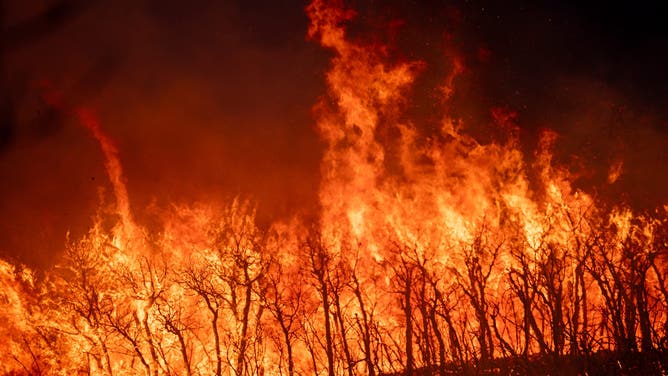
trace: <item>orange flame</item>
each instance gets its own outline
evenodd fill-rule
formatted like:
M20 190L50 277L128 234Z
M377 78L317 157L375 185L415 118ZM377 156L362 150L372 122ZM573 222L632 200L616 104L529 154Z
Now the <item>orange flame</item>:
M344 25L356 16L339 1L314 0L306 9L311 21L307 35L335 53L326 78L329 91L315 107L317 127L325 148L321 162L320 213L315 224L297 217L262 228L257 224L253 204L237 199L225 204L202 203L169 207L162 212L164 223L160 232L146 230L134 221L117 148L91 111L69 107L50 89L44 96L53 105L75 115L100 144L115 197L119 226L107 232L98 222L85 238L69 242L61 263L42 277L0 261L0 278L6 287L0 296L1 334L0 372L7 374L209 374L222 375L369 374L432 374L465 373L468 367L510 367L533 356L548 356L551 361L583 356L592 362L594 353L665 354L668 334L666 211L641 216L622 205L606 205L575 187L569 170L555 164L552 152L558 145L558 134L544 131L532 159L525 156L519 148L517 114L502 108L491 109L491 119L510 134L503 142L482 143L465 132L466 124L443 110L440 130L428 133L406 115L411 87L426 64L419 61L391 61L386 47L349 38ZM456 58L439 88L441 106L454 94L456 78L465 73L463 58Z

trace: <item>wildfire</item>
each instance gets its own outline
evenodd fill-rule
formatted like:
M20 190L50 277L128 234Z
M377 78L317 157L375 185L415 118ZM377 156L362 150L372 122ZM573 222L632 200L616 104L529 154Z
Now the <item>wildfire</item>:
M117 226L105 228L102 215L84 239L69 239L60 265L38 277L29 270L0 261L0 276L5 288L0 294L1 338L0 371L5 374L289 375L302 374L355 375L464 373L468 366L497 367L496 359L527 359L531 356L590 356L603 352L665 354L668 337L668 303L666 257L666 211L640 216L622 204L609 205L574 187L568 169L553 163L552 152L558 145L558 134L545 130L530 164L519 146L515 113L493 108L491 117L509 134L503 142L482 143L466 133L466 124L443 111L440 129L428 135L405 114L414 80L428 67L421 61L399 61L388 57L387 47L347 36L346 26L356 14L338 1L315 0L306 9L311 21L307 36L334 52L326 79L328 91L315 106L318 131L325 149L321 163L320 211L314 223L298 218L264 227L257 225L253 203L238 199L225 204L202 203L163 209L161 232L142 228L134 219L117 149L91 111L71 108L48 89L45 96L52 105L77 117L100 144L114 193ZM456 78L464 72L464 61L456 58L444 80L436 86L443 97L435 101L445 104L455 89ZM608 182L615 183L622 171L622 161L610 167ZM384 139L378 133L390 129L398 136Z

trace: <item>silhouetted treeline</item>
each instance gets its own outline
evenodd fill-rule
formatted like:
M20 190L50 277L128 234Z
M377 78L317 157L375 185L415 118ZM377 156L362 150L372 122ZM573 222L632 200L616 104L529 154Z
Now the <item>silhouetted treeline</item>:
M569 213L570 222L557 224L538 238L527 240L509 217L503 226L482 225L468 243L424 238L414 242L401 241L388 230L386 243L372 248L344 239L328 239L314 226L291 225L262 230L255 225L253 211L245 204L236 202L206 218L204 227L186 227L189 233L146 234L121 242L116 232L96 226L86 238L70 242L60 267L38 279L32 272L5 264L2 277L7 288L2 299L3 374L213 374L217 375L304 374L349 375L432 374L660 374L665 371L668 339L668 290L666 286L666 225L663 217L633 216L627 211Z

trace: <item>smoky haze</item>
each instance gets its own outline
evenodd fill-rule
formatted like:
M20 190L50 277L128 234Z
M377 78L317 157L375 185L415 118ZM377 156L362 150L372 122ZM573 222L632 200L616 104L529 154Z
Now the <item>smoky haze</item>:
M243 196L256 200L260 218L267 221L313 210L317 203L321 147L311 114L311 107L325 91L325 78L330 52L305 39L307 23L303 1L194 1L124 0L89 2L2 1L5 35L1 51L3 120L0 137L0 254L37 266L50 265L63 247L68 230L75 240L87 230L100 203L113 200L98 145L75 120L46 106L36 82L49 81L69 102L96 110L104 130L116 141L128 186L130 201L140 220L150 224L153 209L179 203ZM468 130L483 140L490 135L490 108L505 107L517 112L525 152L530 157L540 130L549 126L562 135L557 143L559 162L577 165L583 171L577 184L645 209L667 201L666 104L666 33L659 28L661 9L610 7L599 13L594 5L583 8L563 3L538 6L515 1L501 5L464 2L351 1L360 14L351 29L363 36L368 28L399 25L396 32L383 32L379 38L396 44L401 59L423 59L428 67L415 84L414 98L406 110L426 132L440 119L434 115L435 87L441 83L451 53L461 55L468 70L455 82L457 93L449 105L453 115L462 118ZM610 163L623 159L623 172L617 184L604 185ZM32 35L13 44L8 36L21 32Z
M72 118L55 112L44 103L34 81L49 80L67 101L96 110L103 128L118 145L133 208L140 213L148 207L241 195L257 199L260 215L280 216L313 205L317 189L319 158L317 136L312 129L310 108L324 86L322 79L326 58L316 45L303 40L307 22L301 2L285 3L285 13L278 8L259 12L241 2L200 1L187 5L179 1L100 1L70 14L51 30L27 44L5 52L4 67L15 116L13 125L3 125L5 137L0 157L1 209L4 217L0 226L1 252L32 264L49 264L64 244L68 229L75 239L86 231L101 200L114 201L104 170L102 154L92 136ZM42 1L12 1L5 4L5 24L19 24L49 9Z

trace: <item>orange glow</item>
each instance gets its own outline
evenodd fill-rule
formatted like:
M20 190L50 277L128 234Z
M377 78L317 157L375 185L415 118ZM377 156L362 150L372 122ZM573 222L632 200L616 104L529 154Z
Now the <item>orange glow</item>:
M394 61L385 54L386 46L360 41L346 35L346 24L356 16L338 1L315 0L306 9L311 21L307 36L334 53L326 76L327 92L313 108L323 147L318 219L294 218L264 226L258 224L253 203L242 199L171 206L160 211L160 230L144 228L134 220L118 150L92 111L68 108L49 94L51 104L75 115L100 144L115 200L112 211L118 218L112 227L103 207L95 223L83 239L70 239L59 265L38 278L29 270L0 261L0 277L6 289L0 294L0 372L5 374L196 375L375 375L426 370L444 376L446 367L462 372L463 364L480 364L503 358L592 354L603 351L659 351L668 337L668 294L666 290L666 211L641 215L624 206L605 203L577 188L567 167L557 165L552 154L559 144L559 134L544 130L532 156L525 156L519 144L517 114L503 108L490 109L490 118L508 134L503 141L484 143L467 134L465 122L450 115L445 105L455 92L457 78L465 72L463 59L455 58L446 77L437 86L442 108L440 127L429 135L406 115L413 83L427 67L422 61ZM622 172L621 161L611 168L608 181L613 184ZM381 131L390 129L396 137L380 137Z

